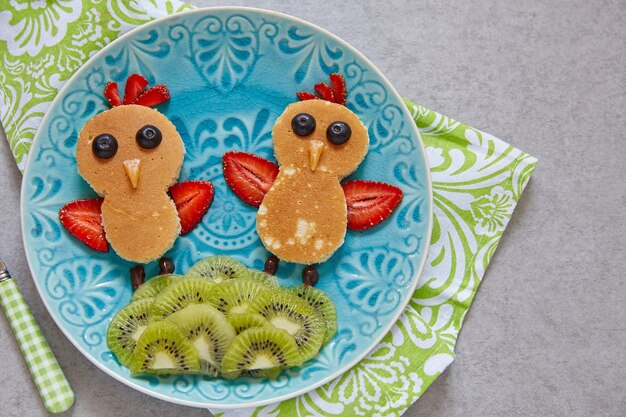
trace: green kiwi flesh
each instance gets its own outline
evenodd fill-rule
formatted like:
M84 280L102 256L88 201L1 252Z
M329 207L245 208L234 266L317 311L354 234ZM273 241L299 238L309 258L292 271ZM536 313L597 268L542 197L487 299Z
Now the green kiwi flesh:
M280 367L288 367L302 365L303 359L293 336L281 329L269 327L247 329L237 336L228 349L222 360L222 373L228 378L235 378L245 371L268 370Z
M183 275L169 274L162 275L156 276L148 280L137 289L133 294L131 301L135 301L139 300L143 298L153 297L157 296L160 292L166 288L175 281L183 277L181 276Z
M232 326L237 334L238 334L248 329L258 327L271 326L268 320L259 314L247 313L230 313L227 318L229 322Z
M200 360L197 352L178 326L167 320L150 323L139 338L130 363L130 369L133 374L154 374L159 375L198 372L200 368Z
M274 379L279 376L283 369L283 367L275 367L273 368L265 369L251 370L247 370L242 373L244 376L248 376L254 378L263 378Z
M108 326L106 338L108 346L122 365L128 367L133 374L151 374L162 375L186 373L215 377L235 378L241 376L260 378L276 378L286 368L300 365L317 355L322 346L330 341L337 332L337 312L329 296L321 290L303 285L291 288L281 287L276 277L261 271L246 268L243 264L226 256L213 256L197 263L184 276L172 274L159 275L147 281L135 291L130 304L118 312Z
M321 290L310 286L302 285L291 288L291 291L318 311L323 317L326 324L326 332L323 344L327 343L333 338L337 331L337 319L335 306L327 294Z
M215 284L208 280L200 278L184 278L172 284L162 291L154 300L151 310L151 314L158 318L164 318L192 304L200 304L207 303L210 295Z
M251 306L251 312L258 313L268 320L274 327L285 330L294 337L296 342L305 361L310 359L318 353L323 343L326 331L326 325L322 316L317 310L288 290L277 290L272 293L271 299L257 298Z
M126 306L117 313L109 324L107 331L107 345L111 351L115 354L119 362L125 366L129 366L137 341L148 325L149 317L149 313L153 300L149 297L144 299L134 302Z
M235 279L224 281L216 285L209 296L208 301L212 304L220 311L228 316L230 313L247 313L253 301L268 300L271 298L272 291L262 284L251 279Z
M249 269L248 271L249 275L249 279L259 282L269 287L274 288L278 288L279 284L277 278L274 276L265 272L254 269Z
M169 316L168 319L178 325L184 334L196 351L200 359L200 373L210 376L218 376L220 373L222 359L226 351L236 336L235 331L222 313L210 305L206 304L193 304Z
M248 270L242 263L226 256L213 256L202 260L193 265L184 276L190 278L202 278L211 280L217 283L232 279L245 278L249 275Z

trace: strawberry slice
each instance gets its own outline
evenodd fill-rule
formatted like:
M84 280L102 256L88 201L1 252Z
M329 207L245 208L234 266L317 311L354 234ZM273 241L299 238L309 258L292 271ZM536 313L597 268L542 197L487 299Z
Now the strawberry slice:
M348 222L347 227L352 230L365 230L380 223L388 217L399 204L403 195L402 190L397 187L385 183L359 180L354 180L342 184L346 200L348 215Z
M163 84L157 84L142 93L132 104L134 104L151 107L160 104L169 100L170 98L170 94L168 88Z
M323 82L316 84L314 87L316 91L320 96L323 99L334 103L336 102L333 91L329 85Z
M309 92L299 92L298 91L297 96L301 101L311 100L315 100L319 99L317 96Z
M122 101L119 94L118 86L116 82L107 82L104 89L104 94L109 103L113 107L122 105Z
M246 203L255 207L259 207L266 193L268 192L277 176L279 170L277 165L269 161L258 156L243 152L228 152L223 155L222 162L225 179L228 185L238 197Z
M101 206L104 199L89 199L77 200L69 203L60 209L59 216L62 225L74 236L91 248L98 251L104 252L108 252L108 245L101 219Z
M330 79L335 100L336 103L342 105L346 106L347 92L346 85L344 77L338 73L333 73L330 75Z
M133 103L148 84L148 80L142 76L138 74L133 74L128 77L125 88L124 99L123 104L129 104Z
M181 224L181 235L187 234L200 222L212 203L214 196L214 187L210 182L193 180L175 184L169 190L171 196L176 206Z

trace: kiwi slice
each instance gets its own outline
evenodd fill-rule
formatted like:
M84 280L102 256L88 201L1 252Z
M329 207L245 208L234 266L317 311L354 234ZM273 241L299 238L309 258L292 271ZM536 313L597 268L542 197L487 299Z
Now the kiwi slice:
M212 256L198 262L191 267L184 276L191 278L203 278L215 281L216 284L227 280L245 277L248 277L248 270L243 264L227 256Z
M156 276L148 280L137 289L133 294L131 301L136 301L144 298L157 296L159 293L171 284L176 280L182 278L182 275L170 274L165 274Z
M272 275L265 272L254 269L248 269L249 279L251 279L272 288L279 288L279 283L275 276Z
M208 280L200 278L184 278L172 284L165 289L155 298L150 312L157 318L164 318L186 307L191 304L200 304L207 303L211 294L215 284Z
M252 302L258 300L270 300L272 292L265 285L249 279L231 279L216 285L209 296L208 301L215 306L220 311L228 316L232 313L247 313Z
M310 286L300 285L290 289L294 294L305 301L322 315L326 324L326 332L323 344L325 344L332 339L337 331L337 321L335 305L334 304L326 293L319 289Z
M110 323L107 330L107 345L111 351L115 354L119 362L124 366L128 366L138 339L142 334L148 325L149 315L150 310L153 300L152 298L144 298L144 299L131 303L119 311L114 317Z
M259 314L245 313L230 313L227 318L229 322L232 326L236 332L238 334L250 328L262 327L271 325L268 320Z
M279 376L282 371L283 367L276 367L267 369L249 370L243 371L243 375L255 378L264 378L273 379Z
M187 339L180 327L168 320L163 320L150 323L138 339L130 364L130 369L133 374L175 374L195 372L200 371L200 360L198 354L192 345Z
M288 290L282 290L278 289L273 291L270 299L260 298L256 299L251 306L251 312L258 313L267 319L274 327L282 329L286 331L294 337L302 355L305 361L310 359L318 353L323 343L326 331L326 325L322 316L317 310Z
M187 307L169 316L168 320L172 321L180 327L185 335L197 352L200 359L200 373L211 376L218 376L220 372L221 362L225 352L236 336L235 331L227 320L225 316L212 306L207 304L196 304L187 306Z
M293 336L281 329L267 326L265 327L248 329L237 336L228 349L222 360L222 374L228 378L235 378L245 371L270 370L279 367L288 367L300 365L304 362Z

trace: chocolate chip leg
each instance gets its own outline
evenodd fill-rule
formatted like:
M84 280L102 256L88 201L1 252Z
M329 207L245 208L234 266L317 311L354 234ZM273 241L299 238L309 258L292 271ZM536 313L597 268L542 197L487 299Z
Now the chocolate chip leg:
M303 283L306 286L311 286L311 287L315 286L319 279L319 275L317 269L312 265L310 265L303 269L302 275Z
M130 268L131 286L132 284L133 291L135 291L144 283L145 277L145 271L143 265L137 265L132 268Z
M264 272L273 275L275 275L280 262L278 258L274 255L270 255L267 259L264 266Z
M172 274L175 270L175 266L173 260L167 257L161 257L158 263L161 275L168 274Z

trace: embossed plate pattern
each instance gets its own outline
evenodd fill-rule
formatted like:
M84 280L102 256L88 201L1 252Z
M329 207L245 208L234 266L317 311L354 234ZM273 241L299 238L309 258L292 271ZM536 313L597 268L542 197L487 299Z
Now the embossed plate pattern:
M430 180L424 153L416 127L393 88L371 63L342 40L304 21L272 12L241 8L211 8L171 16L135 29L100 51L73 76L54 101L37 134L24 177L22 191L22 226L27 256L37 287L52 317L80 352L104 371L132 387L165 400L200 407L232 408L265 404L307 392L339 375L367 354L388 331L412 295L426 255L432 214ZM90 250L61 229L56 212L68 201L95 196L76 171L75 148L78 133L86 121L109 107L101 92L109 79L122 84L130 73L139 72L152 82L167 83L173 99L159 108L176 126L184 140L187 151L180 179L202 179L214 182L216 194L214 202L203 222L189 235L179 238L167 255L173 258L179 271L184 271L198 259L222 252L260 269L267 255L255 232L255 210L239 201L226 186L221 171L221 155L228 150L242 150L273 159L271 131L274 120L294 98L297 91L308 90L337 70L345 75L349 92L348 105L369 128L370 150L363 164L351 178L383 181L401 186L405 194L402 204L387 222L366 232L348 232L345 244L330 260L319 267L321 278L318 286L331 295L337 306L339 332L332 342L323 348L319 356L302 367L287 370L276 381L245 379L230 381L193 376L133 377L116 360L105 344L106 327L114 314L131 299L128 275L129 264L112 251L104 255ZM284 286L300 283L301 265L282 264L278 273ZM156 274L156 265L147 265L148 276Z

